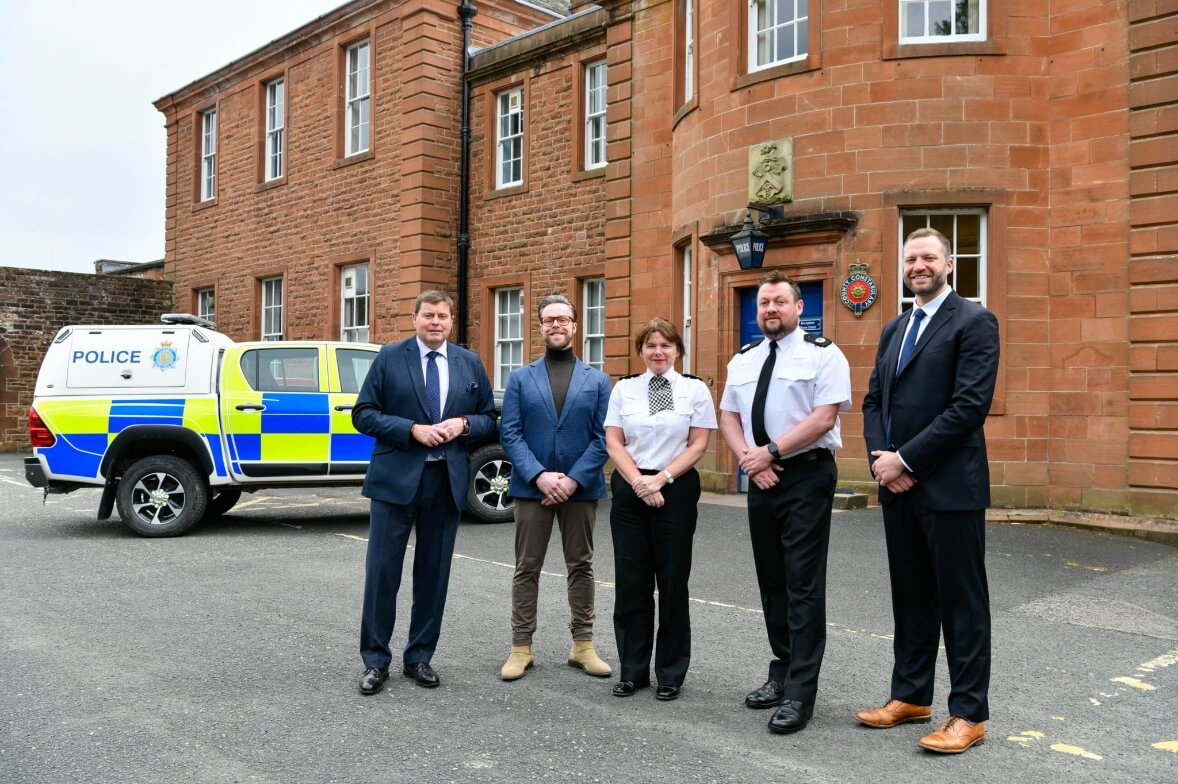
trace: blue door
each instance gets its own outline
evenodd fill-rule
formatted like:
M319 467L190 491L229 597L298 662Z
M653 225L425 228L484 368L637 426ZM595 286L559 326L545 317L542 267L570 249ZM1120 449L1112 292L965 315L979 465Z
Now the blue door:
M823 334L823 281L811 281L798 284L802 293L803 311L800 321L800 326L806 333ZM740 312L740 347L763 337L757 324L756 317L757 310L756 297L758 286L738 289ZM747 492L748 484L747 476L738 469L738 492Z

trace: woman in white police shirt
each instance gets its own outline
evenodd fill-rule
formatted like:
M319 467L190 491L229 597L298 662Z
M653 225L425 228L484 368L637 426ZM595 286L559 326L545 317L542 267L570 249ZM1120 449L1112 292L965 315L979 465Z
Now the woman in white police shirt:
M657 682L656 699L671 700L678 698L690 659L690 627L688 585L701 482L693 466L706 450L717 421L710 391L700 379L674 371L674 362L685 350L678 330L666 319L654 318L637 333L634 346L648 369L643 373L621 378L611 392L605 424L607 450L616 467L612 477L611 529L615 555L616 600L613 618L620 662L620 679L611 693L624 698L649 685L652 648ZM653 594L657 582L659 605L657 646L654 639L655 609Z

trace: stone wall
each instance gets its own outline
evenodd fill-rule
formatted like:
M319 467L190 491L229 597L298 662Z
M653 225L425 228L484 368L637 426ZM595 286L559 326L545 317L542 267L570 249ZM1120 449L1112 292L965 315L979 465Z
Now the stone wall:
M28 451L27 415L41 361L51 340L61 327L70 324L94 324L157 323L160 315L173 309L172 285L168 282L124 277L0 267L0 451Z

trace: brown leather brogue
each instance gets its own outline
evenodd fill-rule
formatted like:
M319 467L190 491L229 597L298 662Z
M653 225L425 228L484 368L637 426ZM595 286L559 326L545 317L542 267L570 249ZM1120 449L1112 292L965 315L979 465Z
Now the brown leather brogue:
M939 753L955 754L963 752L973 746L984 742L985 734L984 722L972 723L960 716L953 716L948 719L934 732L920 739L918 745L927 750Z
M877 728L890 728L905 723L923 723L931 720L931 706L921 706L909 704L893 699L883 706L879 708L859 712L856 717L861 723L867 726Z

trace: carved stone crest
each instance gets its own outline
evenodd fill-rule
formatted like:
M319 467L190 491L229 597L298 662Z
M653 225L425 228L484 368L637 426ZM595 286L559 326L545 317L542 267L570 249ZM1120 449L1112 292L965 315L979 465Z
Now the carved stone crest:
M762 143L749 147L749 202L766 205L784 204L793 200L792 164L793 142L791 138Z

